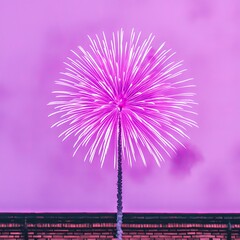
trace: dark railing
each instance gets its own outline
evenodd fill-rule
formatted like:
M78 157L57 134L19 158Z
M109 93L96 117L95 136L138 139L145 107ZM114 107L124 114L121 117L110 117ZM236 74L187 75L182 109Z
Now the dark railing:
M240 214L235 214L217 213L196 214L162 213L124 213L124 223L128 224L133 223L155 224L164 223L208 223L229 224L229 222L232 224L240 224ZM0 213L0 223L19 223L21 224L26 221L28 223L92 223L115 223L116 217L116 213Z
M13 231L17 231L21 232L23 240L29 240L28 233L30 231L34 231L38 224L88 224L90 225L96 223L100 224L104 224L111 223L113 226L116 222L116 213L0 213L0 231L1 229L1 225L7 224L12 227ZM162 224L163 228L167 228L168 224L174 223L179 224L204 224L204 229L208 228L207 224L223 224L224 226L223 230L227 236L227 240L231 240L232 236L232 226L235 224L240 224L240 214L183 214L175 213L177 214L169 213L123 213L123 224L127 225L128 224L149 224L148 228L151 228L151 224ZM115 231L115 227L113 227L113 233Z

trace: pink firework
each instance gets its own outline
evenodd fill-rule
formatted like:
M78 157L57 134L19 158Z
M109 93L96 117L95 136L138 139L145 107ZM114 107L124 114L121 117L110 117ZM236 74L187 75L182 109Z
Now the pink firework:
M109 42L104 33L94 38L89 37L90 47L88 51L79 46L78 51L72 51L75 58L68 58L66 72L62 73L64 77L56 82L62 89L54 92L57 99L49 104L55 105L55 114L61 114L60 120L52 126L67 125L66 130L60 135L64 140L73 134L76 138L74 155L82 147L89 147L84 159L92 161L98 157L102 166L110 149L114 151L114 167L117 162L117 146L119 119L121 123L122 159L128 161L130 166L136 160L136 155L140 156L144 164L147 165L146 150L150 153L158 165L163 161L166 154L170 156L170 152L176 150L176 146L182 144L180 140L186 137L186 127L196 126L196 122L191 119L193 112L192 107L195 103L193 99L194 94L192 90L191 78L185 79L180 76L186 70L182 68L182 61L176 62L172 61L174 54L169 50L165 50L163 43L157 50L151 46L154 38L152 34L145 40L141 41L141 33L137 34L132 30L129 39L125 39L124 32L121 30L113 35Z

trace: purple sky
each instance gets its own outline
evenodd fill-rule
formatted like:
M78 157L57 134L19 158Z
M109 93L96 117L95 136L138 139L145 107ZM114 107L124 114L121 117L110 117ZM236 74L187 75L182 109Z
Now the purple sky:
M103 30L107 33L118 30L122 26L127 32L133 27L138 31L142 31L145 36L152 32L156 35L156 43L166 41L167 47L175 49L179 60L183 59L188 70L188 75L195 78L198 106L195 110L200 114L197 118L199 129L191 129L187 132L192 139L186 143L187 149L179 149L178 153L164 163L160 169L151 161L146 169L140 160L132 169L124 165L123 199L125 212L240 212L240 111L239 91L240 85L239 77L240 43L240 1L198 0L154 0L127 0L85 0L17 1L1 0L0 5L0 100L1 104L0 121L0 211L36 212L43 211L112 212L116 211L116 171L112 166L111 160L101 170L99 162L95 162L91 165L72 157L74 139L62 143L58 136L60 129L50 129L50 125L57 119L46 117L53 109L46 104L53 99L51 92L55 87L53 83L59 76L64 67L62 63L69 54L69 49L75 49L79 45L85 46L89 43L85 35L99 33Z

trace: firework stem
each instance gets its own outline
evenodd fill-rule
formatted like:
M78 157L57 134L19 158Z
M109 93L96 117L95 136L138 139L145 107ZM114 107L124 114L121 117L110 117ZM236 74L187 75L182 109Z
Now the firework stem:
M123 216L122 209L123 209L122 205L122 152L121 133L121 118L119 113L118 126L118 163L117 168L118 166L118 171L117 190L117 236L118 240L122 240L122 220Z

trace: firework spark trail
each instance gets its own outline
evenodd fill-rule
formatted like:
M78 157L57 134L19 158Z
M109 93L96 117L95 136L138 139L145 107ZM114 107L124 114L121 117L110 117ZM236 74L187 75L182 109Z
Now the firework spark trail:
M127 160L131 167L137 153L142 158L143 164L147 164L145 149L152 155L158 165L164 160L164 154L170 155L170 151L176 151L176 144L181 144L181 137L187 137L186 132L187 127L197 126L196 122L191 119L191 115L195 114L191 107L195 104L193 98L194 94L192 90L194 86L191 82L191 78L185 79L180 76L186 70L182 68L182 62L173 62L174 53L169 50L164 50L164 42L156 51L152 46L154 38L152 34L141 43L141 33L137 34L132 30L129 41L124 38L123 29L113 34L110 42L108 42L104 32L100 38L97 34L95 38L89 37L90 43L89 51L79 47L77 51L72 51L75 59L69 58L66 63L66 71L62 73L63 77L55 83L61 86L63 90L54 91L57 99L49 104L55 106L55 112L50 115L61 114L60 120L52 126L68 125L67 129L60 134L64 141L73 134L76 138L74 156L81 146L90 146L85 158L92 162L99 154L102 166L110 148L114 149L114 167L117 163L117 144L111 144L117 141L118 113L121 117L122 131L122 154L123 160Z

